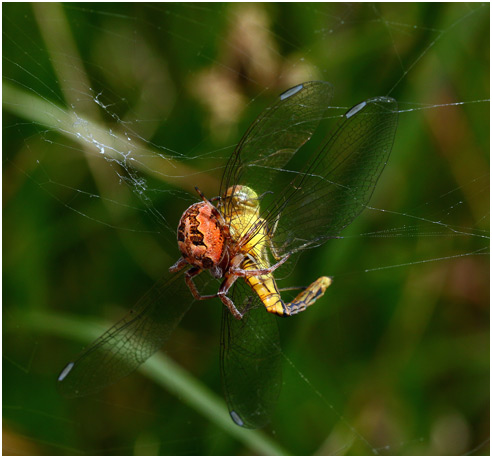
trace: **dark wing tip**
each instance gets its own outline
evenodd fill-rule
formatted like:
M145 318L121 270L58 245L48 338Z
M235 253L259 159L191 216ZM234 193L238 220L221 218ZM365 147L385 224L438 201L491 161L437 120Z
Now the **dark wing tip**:
M57 379L57 389L59 393L63 396L67 398L73 398L81 396L79 390L74 386L72 378L70 376L75 365L74 361L67 364L60 373ZM67 381L67 376L69 378Z
M324 86L328 90L330 94L333 92L333 87L330 82L320 81L308 81L299 84L290 88L286 90L281 94L279 96L280 101L285 100L295 95L304 89L309 89L317 86L319 87Z
M386 104L388 107L388 112L397 112L398 106L396 100L390 97L381 96L377 97L371 98L357 104L348 110L343 116L348 119L352 117L366 108L372 105L378 105L380 106Z
M70 372L74 366L75 362L71 362L67 364L61 372L59 376L58 377L58 382L62 382L67 376Z
M290 97L298 92L302 89L303 89L303 84L300 84L296 86L290 88L285 91L279 96L280 100L284 100Z
M230 413L230 415L235 424L241 427L245 427L245 423L244 422L238 414L233 410L231 410Z

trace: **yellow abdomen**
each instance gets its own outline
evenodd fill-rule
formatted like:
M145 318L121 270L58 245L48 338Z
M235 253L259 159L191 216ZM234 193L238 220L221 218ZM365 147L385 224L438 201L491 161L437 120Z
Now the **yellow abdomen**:
M266 275L246 277L245 280L256 293L264 305L268 312L283 316L288 316L296 314L304 310L321 297L332 282L331 278L324 276L318 279L298 294L292 302L286 304L282 299L272 273ZM248 258L244 261L242 269L246 270L253 270L262 268Z
M224 217L230 228L232 238L239 243L243 237L248 236L247 242L243 245L242 250L245 257L240 266L242 270L264 270L269 268L268 252L269 240L270 235L264 220L260 218L260 209L258 197L252 189L245 186L238 186L227 191L226 197L232 199L230 206L224 205ZM283 302L272 272L264 275L245 277L245 281L253 289L269 312L282 316L289 316L301 312L320 298L331 283L331 278L322 276L297 295L293 301L287 304Z

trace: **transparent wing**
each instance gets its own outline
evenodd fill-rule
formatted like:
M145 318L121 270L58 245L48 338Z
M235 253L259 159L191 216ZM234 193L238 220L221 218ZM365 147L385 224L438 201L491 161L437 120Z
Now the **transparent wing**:
M340 233L367 205L392 149L398 118L398 108L395 99L379 97L362 102L348 110L315 154L307 162L295 154L309 138L323 116L331 97L331 86L326 83L310 82L291 89L282 95L277 103L266 109L252 125L241 141L227 166L223 179L222 194L231 185L245 185L254 189L261 199L261 215L268 228L277 257L294 253L306 248L317 246Z
M332 98L333 90L332 85L326 82L314 81L301 84L288 90L278 97L277 102L265 109L249 128L230 157L223 175L221 183L220 196L223 196L229 187L240 184L246 185L252 188L260 195L271 190L277 174L299 149L303 145L310 139L328 107Z
M282 362L277 322L275 316L266 312L265 308L251 288L240 278L234 285L230 292L230 296L236 305L241 311L248 310L242 320L236 320L224 306L222 319L221 338L221 366L222 382L226 401L232 418L237 425L248 428L259 428L268 423L279 395L282 379L281 362Z
M328 140L301 173L295 175L294 179L284 176L279 178L290 181L283 191L270 199L270 205L266 206L264 217L270 228L275 230L272 240L277 253L281 255L295 252L308 247L317 246L340 233L368 204L380 176L385 166L391 151L397 126L398 110L396 100L385 97L378 97L363 102L347 111Z
M194 301L194 299L186 285L182 273L176 274L167 274L156 283L126 316L107 331L73 361L64 368L58 379L59 392L68 397L82 396L96 392L127 375L136 369L163 345ZM203 276L195 277L198 288L203 285Z

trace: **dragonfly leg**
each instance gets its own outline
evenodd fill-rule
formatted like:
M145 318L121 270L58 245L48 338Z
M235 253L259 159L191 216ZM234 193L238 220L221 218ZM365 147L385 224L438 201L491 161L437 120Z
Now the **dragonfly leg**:
M267 242L269 247L272 254L276 260L280 260L282 257L275 247L274 243L273 242L273 237L277 229L281 214L282 213L279 213L272 228L268 228L268 235Z
M242 277L246 277L266 275L271 273L275 270L281 265L286 262L290 255L287 255L278 262L269 268L252 270L248 270L237 268L230 269L234 275Z
M300 290L304 291L305 290L309 287L305 286L288 286L290 287L286 287L278 288L278 291L281 292L289 291Z
M281 259L281 256L278 252L273 243L271 239L268 240L268 245L270 249L270 251L275 259L277 260Z
M196 286L193 280L193 278L202 272L202 268L194 267L186 272L185 277L185 281L193 296L197 300L205 300L214 298L218 296L218 294L210 295L201 295Z

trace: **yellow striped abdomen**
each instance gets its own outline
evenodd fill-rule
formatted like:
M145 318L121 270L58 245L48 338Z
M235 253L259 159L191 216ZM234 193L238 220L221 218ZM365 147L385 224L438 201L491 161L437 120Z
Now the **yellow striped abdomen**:
M264 274L266 275L246 277L245 280L247 284L251 287L258 296L268 311L280 315L284 316L284 305L274 279L273 274ZM248 258L243 263L242 268L245 270L254 270L262 268Z
M272 273L266 275L246 277L245 280L255 292L263 303L268 312L283 316L288 316L296 314L304 310L321 297L332 282L329 277L321 277L314 282L298 294L292 302L286 304L282 299ZM250 259L248 257L243 263L242 269L247 270L253 270L262 268Z

